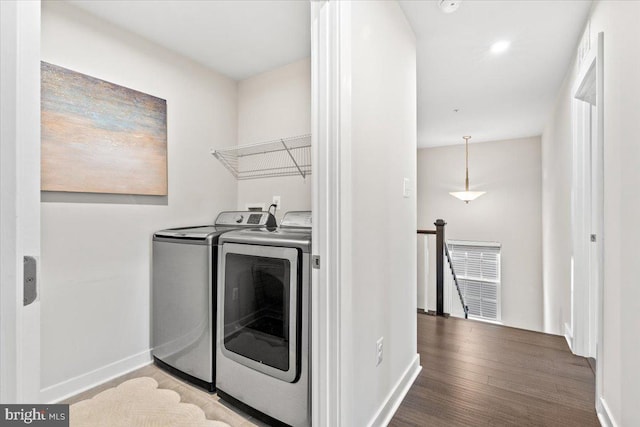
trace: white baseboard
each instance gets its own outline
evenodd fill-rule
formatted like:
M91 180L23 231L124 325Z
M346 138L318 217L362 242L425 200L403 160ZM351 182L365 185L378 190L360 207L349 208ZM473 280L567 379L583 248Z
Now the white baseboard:
M54 403L58 402L94 387L151 363L151 350L149 349L99 368L45 388L40 391L40 401L46 403Z
M383 404L372 419L368 424L369 427L387 426L408 392L422 368L420 365L420 357L417 353L414 358L404 372L402 376L398 381L385 400Z
M568 323L565 323L564 327L565 331L564 336L566 340L571 351L573 352L573 333L571 328Z
M618 427L618 425L615 421L607 404L603 397L600 397L597 407L596 407L598 419L602 427Z

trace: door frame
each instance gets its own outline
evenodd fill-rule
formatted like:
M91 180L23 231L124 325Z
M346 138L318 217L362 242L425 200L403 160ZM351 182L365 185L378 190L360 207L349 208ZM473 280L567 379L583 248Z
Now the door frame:
M341 368L350 364L342 359L349 353L342 348L349 343L344 339L342 331L349 330L349 316L342 312L343 302L349 298L348 286L341 286L349 283L350 266L341 263L342 251L349 251L350 244L341 237L350 235L350 220L341 216L341 212L348 211L349 198L343 196L350 193L350 171L343 167L350 162L350 135L348 131L350 122L351 91L350 82L341 80L341 76L350 75L350 2L323 0L311 0L311 31L312 107L311 129L312 137L312 208L313 212L312 255L319 258L319 268L312 268L311 304L312 355L311 362L312 426L340 426L345 416L343 397L349 395L345 378L349 374Z
M40 399L40 298L27 306L23 306L23 257L27 255L35 257L38 264L40 253L40 22L41 4L39 0L27 2L16 0L0 1L2 57L1 64L0 83L3 96L0 100L1 141L0 149L0 231L2 236L0 250L0 401L4 403L37 403ZM37 279L38 296L41 287Z

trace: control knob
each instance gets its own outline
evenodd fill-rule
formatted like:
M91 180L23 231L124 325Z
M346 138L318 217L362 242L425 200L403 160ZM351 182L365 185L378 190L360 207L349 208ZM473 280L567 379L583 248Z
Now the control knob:
M243 215L238 214L235 218L235 222L239 224L242 223L244 218Z

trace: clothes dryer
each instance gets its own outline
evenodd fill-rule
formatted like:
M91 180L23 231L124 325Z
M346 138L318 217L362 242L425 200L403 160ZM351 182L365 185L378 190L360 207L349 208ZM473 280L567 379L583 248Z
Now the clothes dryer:
M310 390L310 356L311 212L288 212L277 229L239 230L224 234L220 239L218 292L217 379L218 394L221 398L252 412L271 425L309 426L311 417Z

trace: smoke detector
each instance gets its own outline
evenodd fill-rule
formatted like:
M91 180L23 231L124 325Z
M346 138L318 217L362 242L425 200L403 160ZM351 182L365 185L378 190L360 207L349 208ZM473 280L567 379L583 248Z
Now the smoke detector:
M447 14L455 12L459 7L461 2L463 1L460 0L439 0L439 6L442 11Z

